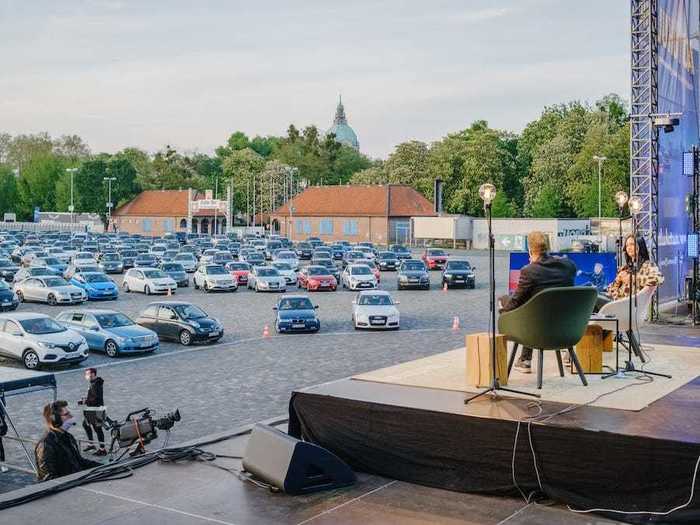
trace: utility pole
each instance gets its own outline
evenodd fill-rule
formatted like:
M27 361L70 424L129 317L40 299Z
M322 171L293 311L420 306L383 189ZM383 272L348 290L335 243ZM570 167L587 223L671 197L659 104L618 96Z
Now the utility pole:
M118 180L114 177L105 177L102 179L108 183L108 197L107 208L108 212L107 219L107 229L108 233L111 222L113 204L112 200L111 193L112 182Z
M215 174L215 180L214 199L215 203L214 214L214 235L218 234L217 233L218 203L218 174Z
M71 214L71 224L74 224L74 174L79 170L76 168L66 168L66 172L70 173L70 200L69 211Z
M599 240L600 248L602 248L602 175L602 164L608 158L604 156L599 156L595 155L597 156L593 156L593 160L598 162L598 218Z

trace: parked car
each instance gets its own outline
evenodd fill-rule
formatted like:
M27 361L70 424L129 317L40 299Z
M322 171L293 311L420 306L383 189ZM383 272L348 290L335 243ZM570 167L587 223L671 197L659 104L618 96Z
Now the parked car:
M0 280L0 311L11 311L16 310L19 304L19 300L16 294L5 281Z
M100 257L98 265L102 271L108 274L121 274L124 270L124 262L122 257L119 253L113 252L105 253Z
M344 254L346 250L345 246L341 244L334 244L329 247L332 255L333 260L342 260Z
M139 255L137 251L132 249L124 250L120 253L122 258L123 266L125 270L134 267L135 260Z
M189 279L186 272L184 267L181 263L177 262L161 262L159 267L165 274L173 279L177 283L178 288L185 287L189 287Z
M394 253L399 260L409 259L412 258L411 251L406 246L399 244L395 244L390 246L390 251Z
M153 352L159 349L159 342L158 335L153 331L138 325L125 314L111 310L93 309L95 310L69 310L59 313L56 319L60 324L77 332L85 338L90 350L102 352L113 358L121 354Z
M362 253L366 259L374 261L373 260L377 257L373 248L365 245L358 245L353 248L353 251Z
M129 292L133 291L138 292L142 292L148 295L155 293L175 293L177 286L176 282L172 278L167 276L162 270L155 268L132 268L125 273L122 285L125 292Z
M35 313L5 313L0 315L0 355L21 361L27 369L36 369L43 365L52 365L80 363L88 357L88 344L80 334L61 325L46 315Z
M221 324L217 319L209 317L207 313L198 306L185 302L168 301L149 304L136 320L138 324L157 333L160 339L165 339L177 341L186 346L196 342L214 343L223 337L224 330Z
M140 253L134 260L134 268L153 268L157 267L159 263L157 259L153 254L147 253Z
M120 294L117 286L106 274L99 272L85 272L75 274L69 283L83 289L86 293L89 300L116 300Z
M264 255L260 252L256 251L252 251L247 254L244 259L249 264L254 267L259 266L265 266L266 263Z
M275 252L283 248L281 241L271 239L266 242L265 251L265 256L267 260L272 260Z
M237 282L239 286L247 285L249 272L250 274L251 267L248 263L244 262L231 262L227 264L226 263L225 268Z
M356 290L364 288L376 288L377 284L376 277L370 268L365 264L349 264L344 270L341 276L341 282L343 287L352 290Z
M218 250L211 248L212 249L208 249L203 252L199 259L199 263L202 264L208 264L212 263L215 255L217 254Z
M335 278L338 283L340 282L341 271L339 267L331 260L320 260L317 265L325 267L331 275Z
M97 263L94 253L85 251L81 251L76 253L71 259L71 263L75 265L96 265Z
M448 287L463 286L466 288L475 289L475 278L474 269L467 260L459 259L449 259L442 274L442 285Z
M88 265L76 265L72 264L68 266L63 275L66 280L69 280L75 276L76 274L90 272L101 272L99 266L95 263Z
M213 264L217 264L223 266L228 263L234 261L233 255L228 251L218 250L213 257L212 262Z
M379 252L378 256L375 262L378 264L380 270L391 271L395 271L399 265L399 260L397 256L394 252L388 251Z
M399 329L400 323L400 315L396 306L400 302L394 301L388 292L379 290L373 290L371 291L361 291L353 302L352 317L353 325L355 329Z
M85 291L75 286L70 284L64 278L53 276L41 276L37 277L30 277L20 282L15 285L15 292L20 302L41 302L46 303L52 306L60 304L76 304L85 302L88 298Z
M320 330L320 322L317 316L316 310L318 306L313 304L307 296L301 295L285 295L281 296L273 308L276 312L275 325L277 333L302 332L316 332Z
M59 260L58 258L50 256L44 257L36 257L31 261L30 266L35 266L48 268L52 273L54 275L62 275L66 268L67 268L67 264Z
M238 287L238 283L223 266L216 264L200 264L193 277L193 285L195 289L202 289L206 292L219 291L236 291Z
M20 268L14 275L13 282L16 283L20 282L30 277L51 276L56 276L52 271L45 267L33 266Z
M432 248L428 248L422 254L421 258L425 263L429 271L430 270L443 269L446 264L448 259L448 255L444 250L440 249Z
M326 290L335 291L337 288L337 281L333 275L328 270L325 266L315 265L312 265L305 267L299 272L298 281L298 286L307 290L308 291L315 291Z
M284 262L289 264L292 266L293 270L298 271L299 267L299 260L295 252L291 250L278 250L275 254L273 258L273 262Z
M359 263L363 263L368 260L363 252L354 250L350 250L345 253L343 259L342 264L344 268L351 264Z
M296 254L299 259L304 259L309 260L312 256L314 248L309 242L299 242L296 247Z
M264 291L286 291L286 281L284 277L280 275L276 268L266 266L253 266L248 278L247 288L253 289L257 292Z
M15 263L8 259L0 259L0 277L7 282L13 282L15 274L20 268Z
M397 289L401 290L405 288L420 288L428 290L430 287L430 277L426 265L422 260L409 259L402 261L397 274Z
M291 264L286 262L280 261L273 261L269 266L276 268L279 274L285 278L286 284L291 286L296 285L297 281L297 273L294 269Z
M196 271L197 265L198 263L195 255L190 252L181 252L173 258L172 262L181 264L184 268L187 273L192 273Z

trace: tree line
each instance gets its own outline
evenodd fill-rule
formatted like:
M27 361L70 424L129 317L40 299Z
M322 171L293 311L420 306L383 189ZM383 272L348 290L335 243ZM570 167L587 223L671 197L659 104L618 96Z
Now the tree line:
M484 213L476 189L487 180L499 188L492 212L498 217L596 217L598 208L598 177L593 155L605 156L602 181L603 215L614 215L613 193L629 186L629 129L627 108L621 98L613 93L591 105L573 101L545 108L539 118L529 123L520 134L491 128L486 121L478 120L462 131L451 133L431 144L414 140L398 144L387 159L372 159L336 141L333 134L323 135L314 125L300 129L290 124L285 136L250 137L237 130L212 154L180 152L168 145L153 155L139 148L126 148L115 153L93 153L79 135L52 138L46 133L23 135L0 134L0 213L15 212L20 220L28 220L37 206L43 211L68 211L71 203L71 176L73 181L73 203L75 212L105 214L108 195L104 178L113 177L112 200L117 207L144 190L192 188L202 190L218 187L220 199L225 197L225 187L231 184L234 212L245 214L254 198L257 212L267 213L305 185L407 183L432 200L433 182L436 178L444 180L444 211L478 216Z

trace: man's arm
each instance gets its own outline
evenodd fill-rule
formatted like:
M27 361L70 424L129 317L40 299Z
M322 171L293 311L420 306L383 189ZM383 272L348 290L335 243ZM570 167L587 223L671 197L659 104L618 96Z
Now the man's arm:
M531 274L530 265L523 267L520 274L517 288L507 303L504 304L501 311L505 312L513 310L525 303L532 295L534 284Z

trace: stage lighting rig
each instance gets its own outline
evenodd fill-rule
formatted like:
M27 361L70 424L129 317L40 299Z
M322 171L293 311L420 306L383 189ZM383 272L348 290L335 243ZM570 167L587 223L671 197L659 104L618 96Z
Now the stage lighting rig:
M674 131L675 127L679 125L680 121L680 117L683 113L665 113L663 114L653 114L649 115L652 121L652 125L656 128L662 128L666 134Z

